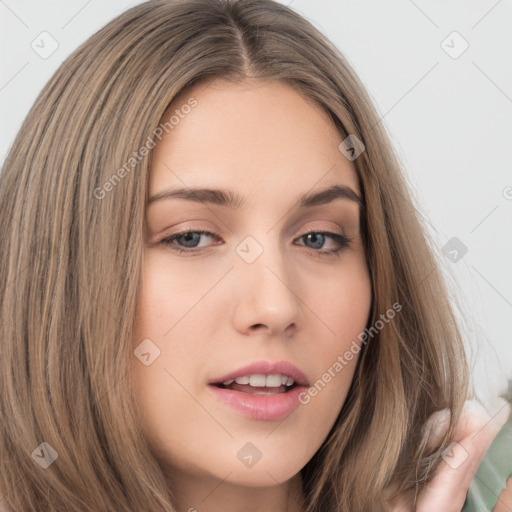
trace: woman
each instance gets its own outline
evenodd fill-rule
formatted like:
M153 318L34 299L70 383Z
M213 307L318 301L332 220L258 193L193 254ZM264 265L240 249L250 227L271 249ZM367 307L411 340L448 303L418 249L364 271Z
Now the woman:
M13 145L0 176L2 287L2 452L1 492L5 510L129 511L220 510L287 511L460 510L474 472L502 421L490 422L461 414L468 392L463 347L439 271L389 142L362 84L337 50L308 22L288 8L268 0L214 1L151 1L132 8L100 30L66 60L38 97ZM448 464L461 449L468 455L456 468Z

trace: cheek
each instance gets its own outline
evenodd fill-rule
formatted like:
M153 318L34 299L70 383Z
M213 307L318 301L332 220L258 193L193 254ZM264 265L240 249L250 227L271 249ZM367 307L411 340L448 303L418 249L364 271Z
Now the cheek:
M312 313L318 318L320 325L316 330L324 350L331 355L341 349L355 337L364 330L368 322L372 299L372 294L370 276L365 264L360 260L353 259L345 265L340 265L339 273L328 278L317 279L311 278L305 280L305 284L302 292Z
M172 345L173 360L182 363L194 359L197 353L201 354L203 340L211 338L214 333L211 327L215 325L219 314L217 310L208 306L212 285L221 279L226 270L206 263L197 264L172 258L166 251L146 251L135 318L134 345L149 337L162 349ZM185 338L187 343L180 343Z
M319 418L332 425L341 409L351 384L359 356L363 334L368 322L372 298L370 276L365 265L358 263L342 270L336 279L323 281L323 286L319 288L310 283L307 295L310 299L311 309L319 321L315 322L316 326L312 331L313 335L305 340L309 345L306 351L314 356L310 360L314 365L315 380L301 398L301 403L311 409L309 416Z
M205 358L206 344L204 340L212 338L212 333L204 330L215 318L215 311L206 309L201 299L211 286L212 278L205 275L203 280L196 272L192 274L175 268L170 269L169 257L164 254L153 254L149 251L145 254L143 271L135 317L135 324L132 347L141 357L132 356L131 361L131 370L135 401L140 414L141 425L156 454L162 454L162 447L173 447L165 456L170 461L182 439L187 438L184 432L191 418L202 418L204 412L190 394L197 395L193 376L197 374L197 367ZM209 428L216 427L212 420Z
M183 317L187 312L200 297L202 288L200 280L191 276L189 272L184 272L169 265L169 257L164 253L154 253L148 250L145 255L136 316L137 331L147 336L152 333L161 336L168 332L179 318Z

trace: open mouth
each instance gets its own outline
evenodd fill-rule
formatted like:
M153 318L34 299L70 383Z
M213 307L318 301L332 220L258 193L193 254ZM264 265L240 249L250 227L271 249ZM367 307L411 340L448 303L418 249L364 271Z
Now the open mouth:
M251 368L239 370L208 384L216 399L226 404L241 413L253 419L264 421L274 421L283 419L300 406L299 396L307 386L307 379L300 371L281 364L282 372L269 373L276 365L269 371L264 365L259 365L258 369L263 368L264 373L251 373Z
M228 384L222 383L211 384L217 387L223 389L256 395L273 395L287 393L293 389L297 387L297 382L290 385L284 385L268 387L269 386L254 386L250 384L240 384L235 381Z

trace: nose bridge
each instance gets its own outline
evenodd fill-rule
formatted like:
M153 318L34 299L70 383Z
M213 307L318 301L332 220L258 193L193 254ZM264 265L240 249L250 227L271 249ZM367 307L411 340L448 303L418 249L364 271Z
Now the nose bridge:
M269 286L279 289L286 286L290 269L285 255L282 251L280 242L276 237L275 231L267 232L261 231L248 236L237 246L236 251L239 257L237 264L241 273L252 281L259 282L260 285Z
M237 323L239 328L244 330L256 325L265 325L274 333L284 330L291 324L298 322L298 317L300 302L296 294L297 281L293 277L291 268L285 254L282 250L280 241L276 239L274 231L267 232L263 231L246 237L236 248L237 256L236 270L240 285L237 295Z

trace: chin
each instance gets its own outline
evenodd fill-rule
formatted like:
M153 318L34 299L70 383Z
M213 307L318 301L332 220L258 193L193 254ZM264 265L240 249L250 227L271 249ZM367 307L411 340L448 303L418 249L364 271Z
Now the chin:
M299 460L297 451L293 451L289 449L277 452L272 450L266 449L259 460L254 459L243 462L245 454L251 452L251 448L249 444L244 453L243 448L238 453L236 459L224 457L215 471L221 479L229 475L227 480L235 484L251 487L260 487L273 486L286 482L295 476L308 461L304 458ZM294 458L289 456L293 454Z
M233 471L225 481L229 483L246 487L255 487L253 488L275 486L286 482L295 476L299 472L301 468L293 469L284 465L278 466L271 464L257 468L258 465L251 468L238 468ZM224 478L225 476L218 475L218 478Z

